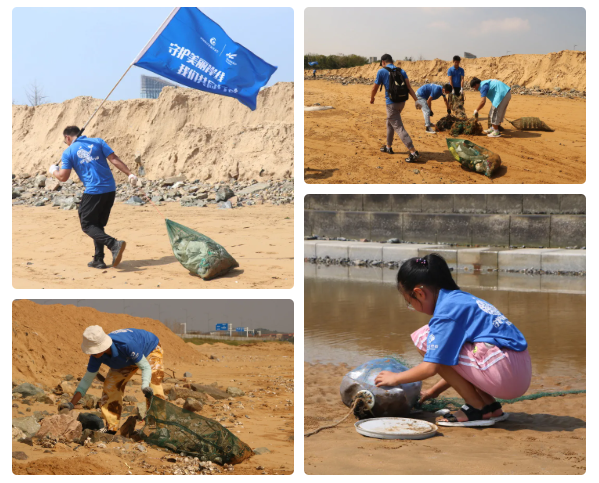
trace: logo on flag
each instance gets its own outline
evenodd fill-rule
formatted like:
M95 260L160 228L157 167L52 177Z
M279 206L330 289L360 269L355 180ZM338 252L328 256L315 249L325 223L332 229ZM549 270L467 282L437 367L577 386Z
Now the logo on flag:
M266 85L277 67L269 64L246 48L232 40L221 27L195 7L177 7L134 61L133 65L143 68L185 86L237 99L252 110L256 110L256 98L261 88ZM225 41L221 50L216 48L217 38ZM222 55L228 46L227 55Z

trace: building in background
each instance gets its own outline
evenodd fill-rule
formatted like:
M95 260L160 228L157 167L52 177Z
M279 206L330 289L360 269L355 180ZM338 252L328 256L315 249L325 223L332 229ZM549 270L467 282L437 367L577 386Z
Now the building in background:
M464 52L464 57L468 59L476 59L477 57L477 56L473 54L468 52Z
M174 325L173 332L177 333L175 334L183 335L187 333L186 328L186 323L182 322L175 322Z
M173 83L169 82L159 77L157 77L142 75L141 78L141 98L154 99L158 98L163 88L169 86L178 87Z
M369 57L369 63L373 63L377 62L377 57Z

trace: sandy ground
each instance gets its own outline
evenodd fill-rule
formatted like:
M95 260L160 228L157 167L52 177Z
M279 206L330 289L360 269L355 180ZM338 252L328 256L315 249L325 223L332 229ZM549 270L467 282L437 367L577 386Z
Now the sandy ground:
M405 126L421 156L420 162L409 164L404 162L408 151L395 135L393 146L396 154L392 156L379 152L380 147L386 143L386 119L384 93L377 93L374 105L369 104L371 85L344 85L327 81L305 80L304 85L304 103L307 107L319 102L322 106L334 106L333 110L305 112L304 139L304 176L307 183L359 184L366 183L539 183L584 183L586 175L586 104L585 100L532 96L513 95L506 116L512 120L526 116L535 116L545 121L556 132L530 132L518 131L505 121L503 138L493 139L483 136L462 136L499 154L502 160L502 168L490 179L480 174L465 170L455 161L448 151L445 139L452 136L447 132L431 135L425 133L422 112L415 109L413 101L409 100L402 114ZM480 93L466 92L466 112L471 115L480 100ZM434 123L446 114L442 99L433 102ZM481 112L480 120L486 130L489 102Z
M86 267L93 256L93 241L82 232L76 211L65 211L50 207L13 207L13 288L42 289L80 288L90 289L141 288L175 289L180 288L229 288L242 289L265 288L291 288L293 284L293 205L275 206L262 205L229 210L214 208L185 208L172 202L158 207L165 217L203 233L221 244L241 265L223 277L207 281L190 274L174 257L163 220L152 206L135 207L117 203L113 209L106 232L118 239L128 241L122 263L115 269L100 270ZM105 260L112 261L109 252Z
M361 436L354 429L355 418L351 416L338 427L326 430L304 439L305 473L310 474L499 474L584 474L586 470L586 396L582 394L520 402L504 406L505 411L510 413L510 419L488 428L459 428L441 427L438 436L420 441L380 440ZM313 430L323 425L335 423L348 413L348 409L340 401L339 388L342 377L350 369L346 366L311 364L305 363L304 431ZM529 393L557 387L563 390L584 388L584 375L582 379L574 378L563 384L548 377L534 378ZM414 416L434 422L434 414L424 412ZM449 397L458 397L451 389L443 394ZM433 384L435 379L430 383L426 380L424 388Z
M199 360L194 366L183 362L165 352L165 364L167 368L173 369L178 377L182 377L184 371L190 371L194 376L189 381L207 384L215 383L220 387L236 386L242 389L247 395L229 400L214 401L206 404L200 414L213 419L228 418L221 423L252 448L266 447L271 452L261 455L257 455L237 465L231 474L291 474L293 470L293 345L288 343L266 343L236 347L220 344L196 346L188 343L199 356ZM25 461L13 460L13 474L112 474L170 474L173 465L162 458L173 454L158 448L148 447L148 453L141 453L122 443L110 443L104 450L96 447L75 449L77 445L59 445L48 453L42 447L13 442L13 451L24 451L29 459ZM37 410L55 413L57 408L46 404L22 405L13 409L13 417L28 415ZM145 400L138 384L127 388L126 394L135 396L139 402ZM89 393L101 396L101 386L95 384ZM56 381L48 378L44 382L48 385L56 385ZM234 424L229 416L233 411L237 417L233 420L242 424ZM136 375L133 380L140 381L140 376ZM210 359L210 354L217 359Z

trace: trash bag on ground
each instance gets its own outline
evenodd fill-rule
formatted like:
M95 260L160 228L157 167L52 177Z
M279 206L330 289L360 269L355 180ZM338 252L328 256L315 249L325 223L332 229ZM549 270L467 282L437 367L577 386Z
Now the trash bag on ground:
M396 359L389 357L369 361L357 367L345 375L340 386L340 392L343 403L351 408L357 396L360 400L354 409L354 413L360 420L375 417L404 417L408 415L419 399L421 387L421 382L410 383L392 387L387 386L377 387L374 381L380 371L389 371L399 373L409 369Z
M451 136L457 136L462 134L467 135L479 135L483 133L483 128L482 126L475 117L468 119L460 119L456 121L453 125L451 129Z
M251 448L218 422L181 408L158 397L153 397L145 418L145 424L139 434L146 443L169 449L174 452L188 456L197 457L202 461L210 461L221 465L225 463L235 464L240 463L254 454Z
M467 140L452 138L447 138L446 140L449 150L456 161L460 162L462 166L468 169L485 175L490 178L501 166L501 158L496 154L481 146L475 144Z
M466 119L467 117L465 110L464 103L464 95L462 91L458 97L452 93L447 96L448 104L449 107L453 116L459 119Z
M445 116L440 119L437 122L435 126L437 132L441 132L443 131L450 130L452 127L454 123L458 121L458 118L450 114L450 115Z
M225 248L208 237L189 228L167 219L166 220L167 230L174 255L181 264L192 273L197 275L206 281L225 274L234 268L239 267L238 262L229 254Z
M555 132L546 123L537 117L524 117L511 121L508 120L508 122L513 125L516 129L526 131L542 131Z

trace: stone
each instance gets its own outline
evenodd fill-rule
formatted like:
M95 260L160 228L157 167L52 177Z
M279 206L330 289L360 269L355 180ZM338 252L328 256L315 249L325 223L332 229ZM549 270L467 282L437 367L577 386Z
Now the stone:
M39 175L35 178L34 182L34 186L40 188L41 188L45 187L46 179L47 179L45 175Z
M45 180L45 190L48 191L58 191L62 188L61 187L60 181L54 178L50 179Z
M254 454L257 455L265 454L270 453L270 450L268 448L264 447L260 447L253 450Z
M194 398L187 398L183 406L184 409L190 411L195 412L199 412L203 409L203 404L199 401Z
M153 201L151 202L158 203L164 200L163 196L159 195L160 196L152 196L151 200Z
M60 204L60 209L65 210L72 210L77 209L77 206L74 197L66 197Z
M261 191L270 187L270 183L257 183L241 190L236 193L238 197L243 197L259 191Z
M42 438L47 435L57 439L62 437L70 441L73 440L79 440L82 433L82 424L78 421L79 413L78 411L71 411L67 414L60 414L45 418L41 421L41 426L36 435L37 438Z
M138 402L138 401L136 397L131 395L126 395L128 396L124 396L123 401L128 402Z
M145 402L141 402L136 404L137 410L139 415L142 419L145 418L147 411L147 406Z
M28 437L26 435L20 428L12 426L12 439L18 441L19 441Z
M236 387L232 387L231 385L231 387L227 387L226 392L230 395L234 397L244 396L246 394L242 390Z
M28 383L23 383L13 388L12 393L19 393L24 397L35 396L45 394L42 389L32 384Z
M83 431L81 436L79 440L79 444L82 444L89 438L92 443L131 443L131 439L121 436L117 435L113 435L96 431L89 429Z
M139 444L135 446L135 448L136 450L143 453L147 453L147 449L144 445L140 444Z
M74 383L66 381L63 381L57 386L56 390L60 391L61 392L59 393L74 394L76 387Z
M27 454L22 451L13 451L12 453L12 457L13 459L22 460L27 460L28 458Z
M70 374L66 375L65 375L63 379L67 381L70 381L74 379L74 376Z
M189 372L185 372L183 376L186 378L191 378L192 376L193 375Z
M45 411L34 411L33 416L34 414L35 419L39 422L47 416L51 415L50 414L49 412L44 410Z
M103 429L105 425L103 419L94 413L80 413L77 419L81 424L83 432L87 429L94 430L98 430Z
M190 397L199 400L204 400L205 396L201 393L185 388L173 387L168 394L168 399L172 401L180 398L185 399Z
M226 201L236 195L235 194L232 190L231 190L229 186L222 186L216 191L215 200L217 202L222 201Z
M221 202L218 204L218 208L221 209L232 209L233 207L231 201L227 201L225 202Z
M214 386L208 386L195 383L190 384L191 389L197 392L203 393L210 396L215 399L219 400L226 399L230 396L228 393Z
M85 409L94 409L98 406L99 398L90 394L86 394L81 400L82 407Z
M206 202L203 201L199 199L195 199L191 197L187 196L188 197L182 197L180 203L182 207L205 207L207 206ZM188 200L184 200L184 198L192 198Z
M30 437L36 434L40 430L40 425L33 416L28 416L26 417L12 418L12 426L18 428L24 433L26 437Z
M144 205L144 201L139 197L137 196L133 196L129 198L125 203L126 204L134 206L140 206Z
M176 177L171 177L164 180L161 184L161 186L165 187L167 186L171 186L178 182L181 182L186 180L186 176L174 176Z
M186 400L182 398L179 398L175 400L174 403L179 406L183 406L185 404Z

